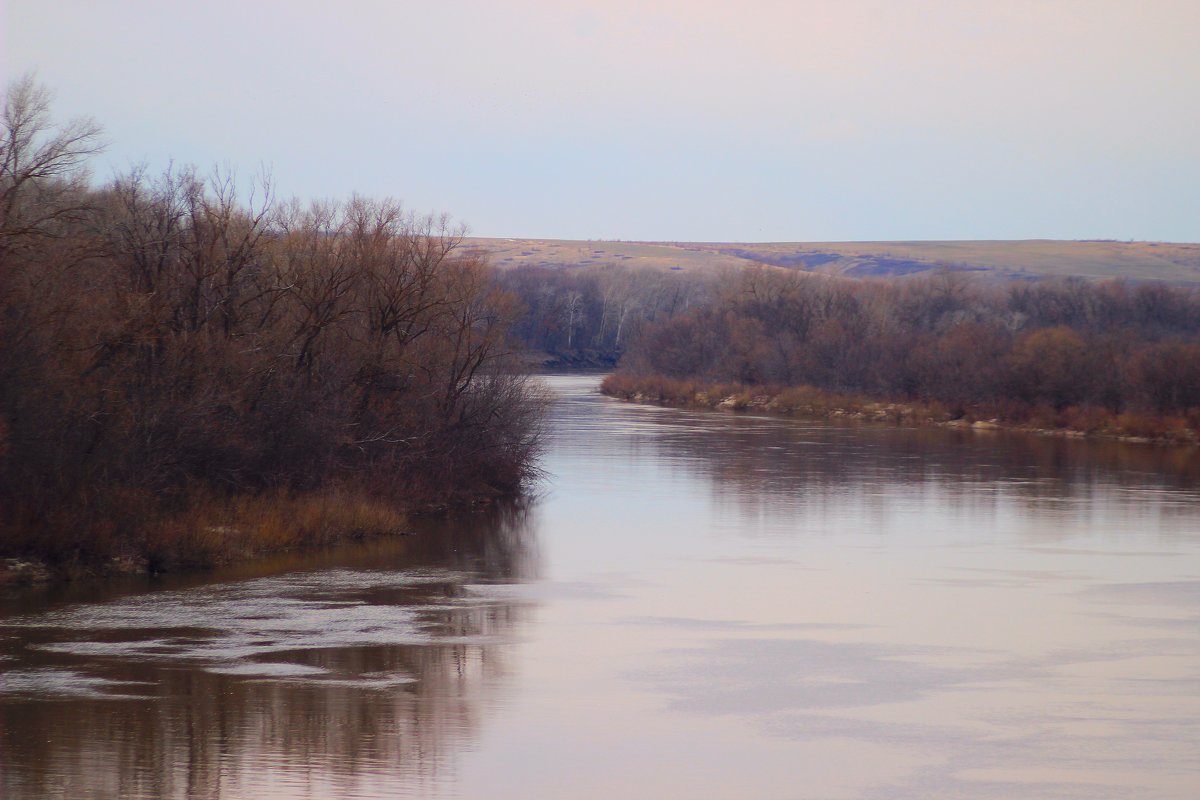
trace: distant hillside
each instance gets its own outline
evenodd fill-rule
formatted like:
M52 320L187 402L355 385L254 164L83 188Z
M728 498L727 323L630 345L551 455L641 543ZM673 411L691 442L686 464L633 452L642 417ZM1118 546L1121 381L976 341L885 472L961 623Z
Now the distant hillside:
M472 238L466 244L488 254L493 264L503 268L527 265L562 267L585 267L614 264L686 271L709 271L756 263L820 273L854 277L910 275L945 269L975 273L998 279L1036 279L1075 276L1091 279L1122 278L1133 280L1160 280L1175 283L1200 283L1200 244L1145 242L1032 240L989 241L746 243L634 242Z

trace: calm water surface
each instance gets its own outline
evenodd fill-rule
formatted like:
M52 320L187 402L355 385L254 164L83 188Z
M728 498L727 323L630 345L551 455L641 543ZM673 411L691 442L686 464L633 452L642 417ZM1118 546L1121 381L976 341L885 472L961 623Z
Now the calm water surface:
M1200 790L1200 459L1189 451L941 431L913 431L674 411L623 404L596 395L596 377L548 378L557 396L544 495L533 505L424 523L413 536L196 578L18 591L0 598L0 795L6 798L663 798L1196 798Z

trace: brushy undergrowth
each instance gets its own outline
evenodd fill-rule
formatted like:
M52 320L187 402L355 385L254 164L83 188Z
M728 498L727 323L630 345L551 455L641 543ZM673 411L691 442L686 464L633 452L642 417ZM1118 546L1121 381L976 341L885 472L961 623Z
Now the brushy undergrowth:
M280 491L260 496L193 498L185 511L170 515L143 537L145 566L151 571L209 567L272 552L333 545L341 542L401 533L406 525L406 514L387 502L339 488L296 495Z
M153 573L210 568L272 553L320 547L405 532L410 514L396 502L342 487L299 493L275 491L259 495L225 496L200 488L165 502L137 490L110 494L91 519L80 519L77 504L59 518L5 519L5 540L23 555L7 562L7 570L0 570L0 580L16 577L26 563L36 564L39 576L65 578L113 573Z

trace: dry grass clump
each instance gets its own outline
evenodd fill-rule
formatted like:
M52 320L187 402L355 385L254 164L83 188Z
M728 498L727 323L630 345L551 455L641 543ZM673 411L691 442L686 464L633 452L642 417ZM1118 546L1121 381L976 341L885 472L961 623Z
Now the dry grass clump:
M27 559L46 568L47 577L68 577L115 572L161 572L208 568L270 553L325 546L402 533L408 525L407 513L394 501L340 486L303 493L275 491L258 495L227 496L197 487L183 496L155 497L146 492L127 490L106 495L103 506L82 517L77 503L40 519L13 517L4 521L4 537ZM7 578L0 569L0 584Z
M400 533L406 527L407 517L395 505L379 499L338 487L332 489L300 494L277 491L262 495L225 498L214 496L193 496L183 511L165 516L156 524L144 528L140 537L147 570L156 571L209 567L271 552L333 545L337 543Z
M761 412L821 418L841 417L900 423L949 420L950 415L940 403L879 403L864 396L832 392L809 386L774 387L725 382L708 383L657 376L638 376L620 372L606 376L600 388L605 394L627 400L687 408Z

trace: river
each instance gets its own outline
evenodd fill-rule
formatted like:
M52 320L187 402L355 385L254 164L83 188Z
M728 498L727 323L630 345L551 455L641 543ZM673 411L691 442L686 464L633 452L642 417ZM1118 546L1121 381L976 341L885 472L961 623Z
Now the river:
M1047 439L994 432L911 430L660 409L600 397L595 376L547 377L555 396L542 490L532 503L419 522L412 535L194 576L10 590L0 600L0 796L7 798L664 798L1196 798L1200 793L1200 457L1188 449Z

